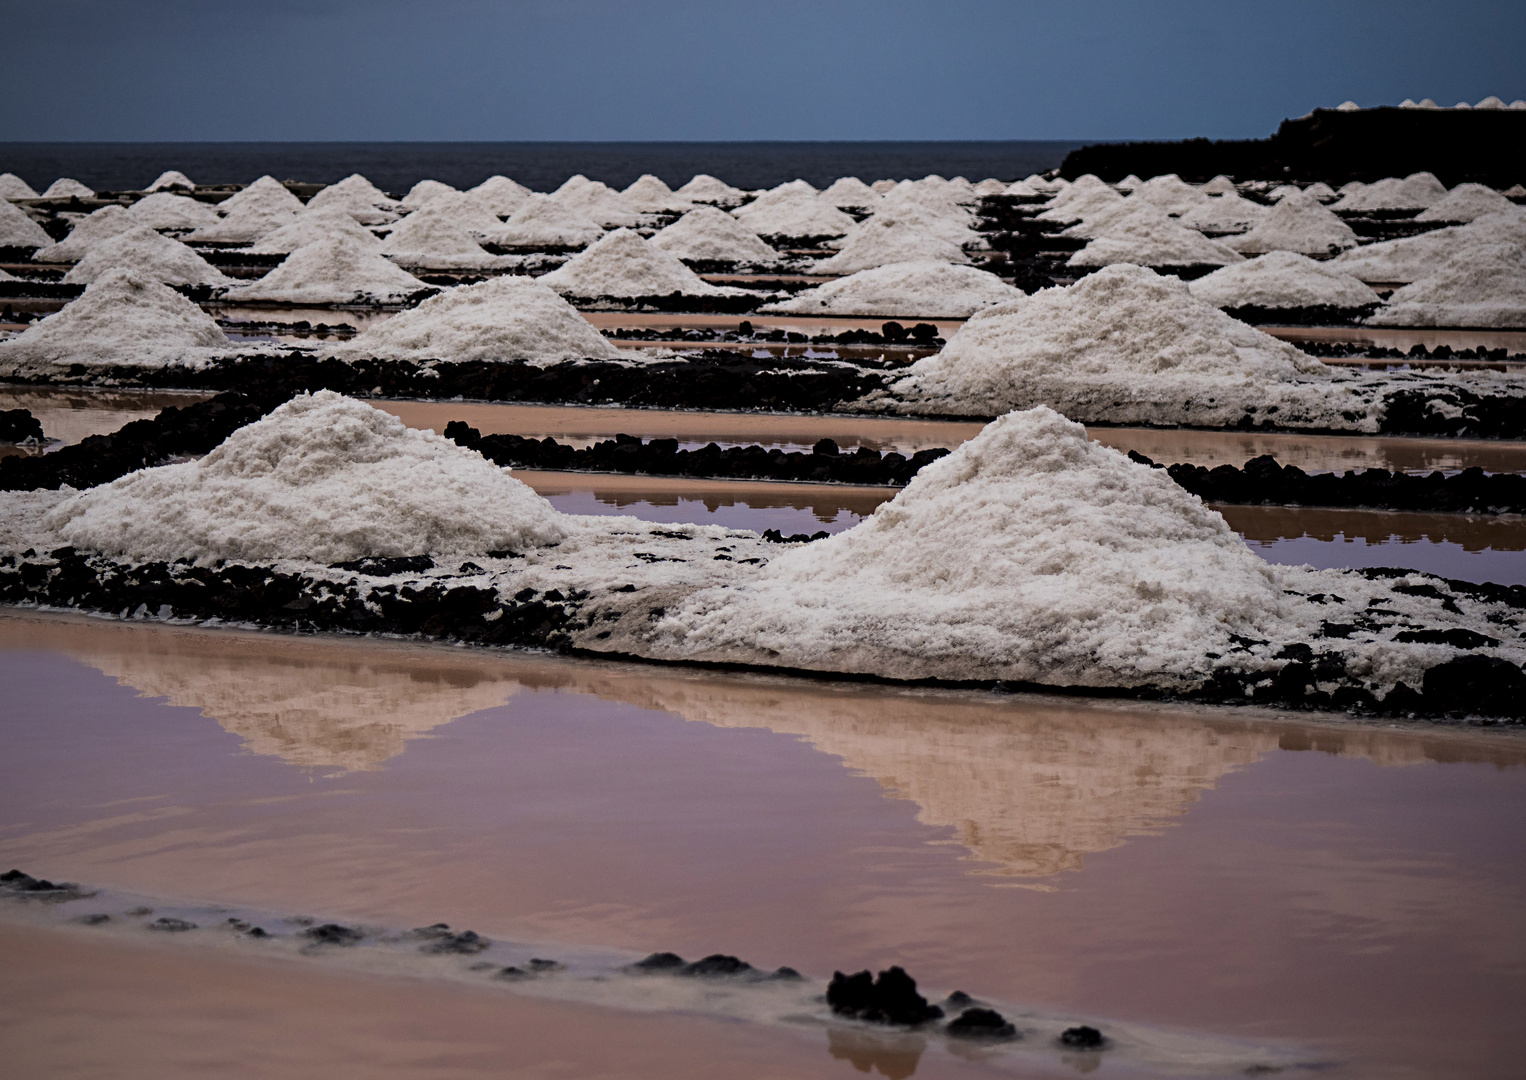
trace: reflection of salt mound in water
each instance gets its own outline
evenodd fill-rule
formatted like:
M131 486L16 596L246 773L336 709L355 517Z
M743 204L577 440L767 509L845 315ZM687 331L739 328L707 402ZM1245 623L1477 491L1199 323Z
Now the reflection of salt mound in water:
M747 264L776 264L780 254L753 232L730 215L712 206L700 206L687 212L680 219L656 233L650 240L651 245L680 259L699 262L727 262Z
M308 245L337 235L347 237L364 249L379 250L380 242L374 233L360 225L345 210L335 207L304 211L288 224L262 237L249 249L252 253L267 254L288 254Z
M158 192L141 199L128 208L128 213L141 225L154 229L192 229L217 222L218 216L209 205L198 200L166 192Z
M391 359L466 361L477 360L524 360L539 364L575 359L618 359L622 354L553 290L527 277L503 276L479 284L452 288L372 327L337 350L342 355L370 356Z
M148 228L139 226L93 245L89 251L63 278L65 284L90 283L112 270L124 270L165 284L187 286L198 285L223 286L231 281L188 246Z
M934 318L965 318L984 307L1023 299L1023 294L991 273L973 268L932 261L893 264L861 272L800 293L788 300L763 307L764 312Z
M1276 251L1242 263L1224 268L1189 283L1189 291L1196 297L1219 308L1254 306L1276 309L1327 306L1338 308L1356 308L1378 303L1379 296L1359 280L1327 263L1322 263L1293 252Z
M544 284L564 294L588 298L680 295L705 297L745 295L743 290L713 285L705 281L671 254L650 244L638 234L626 229L619 229L608 234L591 247L575 256L564 265L539 279Z
M1229 651L1232 635L1275 638L1287 605L1278 580L1219 516L1164 475L1086 439L1085 430L1046 407L1001 417L947 457L924 468L900 494L851 531L777 556L752 582L700 591L673 608L656 624L652 642L658 655L876 674L892 678L1002 679L1085 686L1186 685L1207 677L1213 655Z
M1350 226L1306 193L1294 191L1281 199L1249 232L1225 241L1226 246L1243 253L1258 253L1279 250L1294 251L1302 254L1326 256L1356 246L1358 238Z
M1526 327L1526 249L1511 243L1469 245L1436 268L1434 272L1393 293L1384 307L1370 318L1371 324L1394 326L1436 326L1501 328Z
M139 225L126 210L115 204L99 209L75 224L68 235L61 241L42 248L32 255L34 261L47 263L60 262L77 262L96 244L134 228Z
M398 418L329 390L294 398L259 421L239 430L201 460L142 470L64 500L43 521L79 548L139 559L294 559L323 562L432 553L481 554L490 550L523 549L561 540L567 533L560 514L526 486L480 456L430 432L406 428Z
M252 301L256 300L301 303L395 303L403 301L430 287L376 252L342 235L332 234L296 250L263 277L249 284L230 289L226 297L231 300Z

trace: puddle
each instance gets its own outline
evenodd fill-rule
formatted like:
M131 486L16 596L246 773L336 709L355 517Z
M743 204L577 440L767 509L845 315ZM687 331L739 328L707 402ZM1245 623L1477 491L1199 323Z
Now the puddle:
M108 434L134 420L154 418L165 407L191 404L213 396L207 393L88 390L0 385L0 410L26 408L41 422L45 435L63 445L77 443L89 435ZM13 447L0 446L0 454Z

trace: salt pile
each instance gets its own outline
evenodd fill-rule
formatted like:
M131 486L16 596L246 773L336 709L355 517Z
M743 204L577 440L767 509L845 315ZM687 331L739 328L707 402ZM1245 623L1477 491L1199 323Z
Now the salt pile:
M733 207L741 203L745 197L745 193L707 174L698 174L675 191L675 194L695 203L704 203L724 207Z
M903 181L883 196L875 209L879 214L896 207L915 206L934 215L954 220L962 225L968 225L972 219L971 213L962 203L961 198L965 193L952 188L946 183L923 181Z
M138 226L94 245L62 279L67 284L88 284L115 270L126 270L138 277L169 285L190 286L198 285L223 286L231 281L188 246L148 228Z
M701 278L670 253L650 244L635 232L619 228L556 270L539 278L540 282L563 294L582 298L660 296L675 294L698 297L745 296L744 290L712 285Z
M248 249L253 254L288 254L311 243L337 235L345 236L362 247L372 250L379 250L381 245L375 234L357 223L349 213L338 207L305 210L289 223L262 237Z
M836 180L817 196L829 205L839 208L849 208L866 209L872 207L880 201L880 196L871 188L857 177L844 177Z
M882 179L876 181L870 185L872 191L881 196L896 187L896 181L887 179Z
M90 199L95 197L94 191L78 181L71 178L58 178L39 197L47 199L60 199L71 198Z
M42 376L77 363L110 363L155 366L177 363L193 365L205 362L217 351L226 351L230 343L220 328L200 308L167 286L123 270L109 271L87 287L83 295L28 328L16 338L0 343L0 376Z
M411 210L416 210L426 205L433 199L441 195L459 194L458 190L447 184L431 179L424 179L414 185L400 202L402 207Z
M1034 198L1045 194L1025 180L1017 180L1005 189L1003 194L1010 196L1026 198Z
M620 359L624 355L554 291L531 278L505 275L476 285L454 287L372 327L339 349L340 354L393 360L496 361L524 360L537 365L577 359Z
M283 185L269 175L264 175L220 204L217 209L226 216L251 208L256 208L262 211L285 210L293 213L303 210L303 203Z
M760 236L802 240L846 235L855 225L854 219L836 208L820 201L815 195L792 190L780 198L766 203L761 199L731 212L736 219Z
M324 304L366 303L399 303L430 287L381 256L344 236L334 235L299 248L261 279L229 290L225 299L240 301L269 301Z
M898 678L1001 679L1064 686L1188 686L1209 677L1211 657L1231 651L1234 638L1282 638L1289 604L1275 570L1252 553L1220 516L1165 476L1087 438L1085 429L1046 407L1003 416L945 458L922 469L906 488L862 523L834 537L779 554L750 582L702 590L669 609L653 629L658 656L746 662Z
M127 211L120 206L114 204L100 208L75 224L64 240L42 247L32 255L34 261L50 263L75 262L84 256L95 244L136 227L137 223Z
M448 268L455 267L489 267L500 260L485 251L469 232L448 215L433 214L427 207L408 216L388 236L379 249L381 253L401 263L412 266Z
M971 260L962 249L946 240L888 217L876 215L857 228L838 253L814 265L813 272L828 274L849 274L895 263L930 261L959 264L966 264Z
M617 192L601 182L590 180L580 174L572 177L548 197L554 201L603 226L631 226L640 223L640 213Z
M508 178L501 175L494 175L467 192L475 197L488 209L497 216L506 217L518 210L534 193L527 188Z
M1508 242L1526 247L1526 216L1513 207L1511 213L1486 215L1467 225L1442 228L1416 236L1372 244L1343 254L1335 260L1337 267L1367 282L1396 283L1414 282L1428 275L1441 263L1470 246L1487 243Z
M692 205L689 201L676 195L666 183L652 174L644 174L620 193L624 200L638 211L647 212L681 211L686 210Z
M0 281L15 281L19 280L18 278L6 271L0 269Z
M836 280L800 293L787 300L763 307L762 312L927 318L966 318L981 308L1022 299L1024 294L987 271L935 261L923 261L886 265Z
M1432 272L1390 295L1387 305L1368 320L1374 325L1503 328L1526 328L1526 249L1511 243L1486 243L1471 245L1453 255Z
M1447 195L1447 190L1434 175L1428 172L1419 172L1402 180L1390 177L1345 194L1331 208L1336 211L1358 211L1362 212L1388 210L1423 209L1440 202Z
M1131 173L1113 186L1119 191L1128 194L1134 192L1142 185L1143 181L1136 175Z
M217 213L207 204L192 198L161 191L147 196L128 208L128 212L138 224L153 229L175 230L196 228L215 223L219 220Z
M829 242L827 246L840 248L845 246L872 220L884 225L891 224L936 236L958 247L972 249L984 247L986 242L984 236L968 226L968 218L962 215L955 217L935 212L918 203L907 201L892 204L887 201L869 219L854 226L842 240Z
M1220 308L1252 306L1274 309L1304 308L1325 306L1346 309L1359 308L1379 303L1378 295L1358 279L1339 270L1334 264L1318 262L1300 254L1286 251L1276 251L1221 269L1189 283L1189 290L1195 297Z
M605 231L599 224L580 213L544 195L532 195L508 220L495 238L495 242L506 247L541 248L581 248L603 236Z
M247 243L256 241L293 222L305 207L289 190L269 176L263 176L221 204L218 208L224 215L222 221L200 227L186 238L195 241L227 243Z
M1225 241L1227 246L1242 253L1255 253L1283 250L1314 256L1327 256L1357 245L1357 237L1351 227L1304 192L1297 192L1288 195L1278 202L1255 227L1245 234Z
M1464 183L1453 189L1442 199L1417 215L1415 220L1467 223L1488 214L1514 212L1515 204L1489 187L1474 183Z
M1208 195L1224 195L1237 191L1234 182L1224 175L1219 174L1197 188L1202 193Z
M51 237L28 215L9 201L0 198L0 248L44 248L53 245Z
M39 197L38 193L20 177L13 173L6 173L0 174L0 199L9 200L32 199Z
M185 174L177 170L166 170L144 191L151 193L170 191L193 191L196 186Z
M321 190L309 200L308 205L314 209L335 206L342 208L362 224L371 225L385 223L396 219L395 211L402 205L389 197L368 180L359 174L352 174L344 179Z
M1130 198L1145 200L1173 215L1179 215L1201 206L1209 196L1183 181L1175 174L1166 174L1148 180L1131 193Z
M1097 209L1088 209L1078 223L1065 229L1061 236L1092 239L1108 233L1135 228L1178 226L1176 220L1160 208L1148 202L1130 197L1102 205ZM1068 207L1063 213L1068 216L1072 212Z
M1333 201L1336 197L1336 192L1326 183L1319 181L1304 189L1304 194L1322 203Z
M1213 197L1182 214L1179 219L1182 225L1202 231L1226 234L1244 232L1263 220L1269 212L1267 208L1243 198L1232 189L1227 193Z
M45 516L43 524L77 548L136 560L190 558L200 561L293 559L329 563L363 558L439 554L467 555L557 543L569 533L560 513L504 469L430 431L411 430L394 416L330 391L296 397L257 422L240 429L203 459L139 471L65 499Z
M994 178L987 178L974 185L974 191L977 196L984 197L1001 194L1005 192L1007 185L1001 181Z
M1243 256L1221 243L1167 219L1132 218L1106 229L1067 261L1067 265L1077 267L1107 266L1120 263L1157 267L1222 266L1241 261Z
M1038 215L1041 220L1062 222L1071 221L1082 221L1106 209L1124 206L1125 197L1099 181L1092 185L1084 185L1078 182L1052 198L1044 211ZM1134 203L1134 206L1151 204Z
M650 240L651 245L685 261L765 265L778 264L780 254L729 214L713 206L699 206L657 233Z

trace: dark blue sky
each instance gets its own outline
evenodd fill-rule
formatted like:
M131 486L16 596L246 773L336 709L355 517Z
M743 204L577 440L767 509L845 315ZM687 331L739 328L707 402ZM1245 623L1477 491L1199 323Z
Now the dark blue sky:
M1350 98L1367 105L1431 96L1443 104L1486 97L1526 98L1526 1L1244 2L1122 0L754 0L736 3L665 0L0 0L4 61L0 65L0 140L420 140L1093 139L1268 135L1281 119Z

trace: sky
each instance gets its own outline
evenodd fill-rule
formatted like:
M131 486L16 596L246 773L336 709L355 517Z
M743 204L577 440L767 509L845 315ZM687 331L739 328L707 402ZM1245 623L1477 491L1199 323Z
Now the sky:
M1486 97L1526 98L1526 3L1521 0L1389 0L1385 2L1069 0L496 0L0 0L5 59L0 68L0 141L651 140L934 140L1234 138L1268 136L1282 119L1351 99L1367 106L1430 97L1445 105Z

